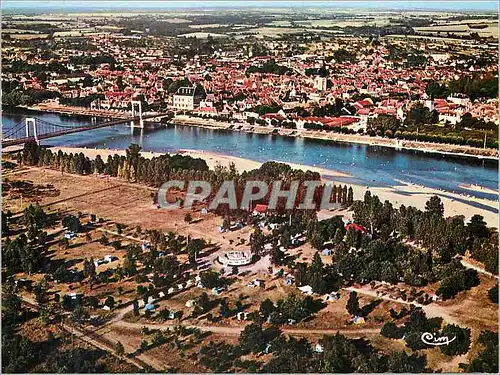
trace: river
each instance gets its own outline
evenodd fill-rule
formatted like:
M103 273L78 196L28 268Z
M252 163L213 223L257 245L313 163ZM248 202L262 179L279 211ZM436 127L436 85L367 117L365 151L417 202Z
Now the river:
M117 125L112 127L58 137L42 141L42 145L121 149L128 147L130 143L139 143L145 151L162 152L174 152L180 149L204 150L263 162L270 160L290 162L336 170L348 173L351 177L341 180L346 183L350 182L368 186L393 186L400 180L443 190L484 198L498 200L497 195L482 191L464 189L459 185L467 184L478 185L489 189L498 190L498 162L464 157L454 157L417 151L397 150L393 148L280 136L266 135L175 125L164 126L157 125L153 128L135 129L133 133L128 125ZM3 131L8 129L28 115L36 117L45 121L64 125L79 126L90 124L89 118L23 110L17 110L2 114Z

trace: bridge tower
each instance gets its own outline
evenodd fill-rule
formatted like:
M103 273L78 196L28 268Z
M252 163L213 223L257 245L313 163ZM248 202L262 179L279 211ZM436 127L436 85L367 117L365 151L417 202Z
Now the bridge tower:
M135 108L136 104L138 107L139 119L140 117L139 123L140 125L139 126L142 130L144 127L144 122L142 118L142 102L140 101L131 101L132 111L132 117L135 117L136 115ZM131 126L133 131L134 125L134 121L131 121Z
M39 144L40 143L38 139L36 124L36 119L34 118L27 118L25 119L26 131L26 135L27 139L30 135L29 134L29 127L32 123L33 128L33 132L34 138L37 144Z

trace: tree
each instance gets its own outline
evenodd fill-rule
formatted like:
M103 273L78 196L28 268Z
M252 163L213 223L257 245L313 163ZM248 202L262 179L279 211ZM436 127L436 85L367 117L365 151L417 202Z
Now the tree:
M280 246L281 246L285 249L291 248L289 247L293 244L291 244L291 238L290 231L287 229L285 229L281 235L280 238Z
M231 311L227 302L224 298L220 302L220 307L219 311L221 316L225 318L228 317Z
M148 342L146 341L148 340L142 340L140 344L140 350L143 351L147 350L149 346Z
M83 268L83 273L84 277L88 277L91 278L95 276L96 274L96 269L94 260L91 256L90 260L85 259L84 261Z
M255 257L256 256L260 256L264 248L264 239L265 241L264 235L259 227L256 227L250 237L250 244L251 250Z
M71 317L73 322L80 324L84 322L87 318L88 320L88 315L83 306L79 304L76 307L73 311Z
M19 315L22 311L21 300L15 289L15 285L11 282L7 282L2 284L2 305L1 303L2 311L2 320L3 328L5 329L8 327L14 326L17 322Z
M494 303L498 304L499 300L499 293L498 282L495 286L490 289L489 288L488 295L489 299Z
M352 248L358 248L359 246L359 242L360 236L358 231L357 231L353 228L349 228L345 237L345 243L347 247L347 248L351 249Z
M95 296L89 296L87 299L87 303L91 308L96 309L99 305L99 301L97 297Z
M245 326L239 337L239 344L241 348L244 352L261 353L265 348L266 344L266 340L262 329L262 325L255 322Z
M461 291L469 289L479 284L479 278L476 270L471 269L467 269L457 260L453 260L445 265L442 269L441 274L442 280L435 294L442 296L443 299L452 298Z
M209 298L207 293L205 292L203 292L197 299L195 305L195 306L201 310L201 313L204 313L209 311L212 304L212 303Z
M223 279L221 278L219 273L211 270L207 270L205 271L204 271L199 274L200 278L201 284L204 288L208 288L211 289L215 287L221 287L223 284Z
M460 367L464 368L466 372L485 373L499 373L498 340L498 332L484 331L480 334L478 342L483 349L471 360L469 364L460 364Z
M425 125L437 123L439 118L439 113L435 110L431 111L421 103L415 103L412 107L408 112L405 120L405 124L408 125L418 126L419 125Z
M320 249L323 247L325 240L325 239L322 232L318 230L315 230L312 235L312 237L310 241L312 246L316 249Z
M352 187L349 187L348 191L347 200L347 205L350 206L353 204L354 200L353 194L353 190Z
M133 307L134 315L138 316L139 314L139 305L137 299L134 299L132 302ZM160 312L161 313L162 309ZM168 318L168 313L167 316Z
M22 220L24 225L27 227L28 231L36 235L46 224L46 214L40 206L36 205L29 205L23 212L23 216ZM29 239L33 237L28 234Z
M141 146L137 144L131 143L133 144L130 144L126 151L126 159L129 166L132 167L132 171L133 171L132 175L127 176L131 179L137 180L138 166L141 155L140 157Z
M201 359L200 362L215 373L229 372L233 365L235 360L241 356L241 352L239 348L223 342L216 342L211 341L207 344L202 346L199 351Z
M120 250L122 246L121 242L118 240L116 240L112 242L111 245L115 250Z
M404 351L399 352L395 351L390 354L388 358L388 368L389 372L396 373L424 373L427 364L427 360L425 355L420 356L416 353L409 355Z
M468 328L462 328L456 325L452 324L447 324L442 332L442 336L446 336L450 340L452 340L454 336L456 338L452 341L448 343L450 344L440 346L441 352L447 355L453 356L465 354L469 351L470 343L470 336L471 330Z
M470 221L467 225L467 229L469 233L470 236L474 238L488 238L490 234L485 222L483 216L479 215L474 215L470 220Z
M48 292L49 288L49 284L45 278L44 278L38 282L35 286L33 290L35 295L35 299L39 307L45 307L47 304L49 300L49 296Z
M279 336L270 342L270 349L272 350L273 356L262 368L262 373L302 373L317 372L313 358L311 345L305 338L297 339L291 336L287 339L282 336Z
M184 218L184 221L188 224L190 224L192 221L193 220L191 214L189 213L187 213Z
M380 114L374 118L369 118L367 124L367 128L374 132L379 131L385 135L389 131L393 132L397 131L401 124L399 120L395 116L382 114ZM367 132L370 133L370 131Z
M339 244L343 242L344 236L344 234L341 228L337 228L335 232L335 235L333 241L335 244Z
M74 232L78 232L80 229L80 225L81 227L80 221L76 216L72 215L68 215L62 218L62 226L70 231Z
M346 305L346 308L350 315L356 315L358 314L360 309L359 307L359 303L356 291L351 291L349 297L349 299Z
M100 155L97 155L95 160L94 161L94 172L98 174L101 174L105 172L106 166Z
M432 216L437 216L438 218L442 218L444 214L444 205L441 201L441 200L438 196L434 195L426 202L425 208L427 213Z
M270 257L271 263L275 265L280 266L282 265L285 258L285 254L284 253L278 246L274 245L271 250L270 253Z
M316 252L314 255L311 265L308 270L308 278L309 284L312 288L315 293L324 293L325 285L323 277L323 264L320 255Z
M105 246L109 244L109 241L106 235L102 234L102 235L99 240L99 243L104 246Z
M308 267L306 263L301 262L297 264L295 269L294 272L295 279L298 286L302 286L307 285L308 281Z
M65 250L67 250L70 246L69 240L65 237L63 237L60 242L60 247Z
M29 241L27 235L22 234L13 240L8 237L2 245L2 266L5 267L8 274L13 274L22 271L30 274L36 271L40 268L41 258L41 252L37 244Z
M267 298L262 301L261 302L259 311L262 316L266 319L270 316L270 314L274 312L276 309L272 301L268 298Z
M393 322L386 322L382 328L381 331L381 335L388 338L395 339L399 339L403 337L404 333L404 328L402 327L397 327L397 325Z
M66 268L64 265L62 265L58 267L54 273L54 279L59 282L69 282L71 279L71 273Z
M116 228L118 234L122 234L125 227L125 225L121 223L117 223L115 224Z
M125 352L124 349L124 348L121 342L117 342L115 346L115 354L119 356L123 356Z
M319 372L340 373L351 373L356 371L357 367L353 361L358 354L358 352L353 342L341 334L337 333L337 334L323 337L320 342L324 348L323 357L323 362L322 367Z
M447 88L445 84L442 85L438 82L432 80L428 82L428 83L425 90L426 94L432 99L441 98L446 98L449 96L450 92L448 88Z
M105 301L104 304L104 305L109 307L111 309L114 307L115 301L113 297L112 296L108 296Z
M193 239L188 242L186 249L188 256L189 261L192 265L196 264L196 260L200 252L206 245L205 241L201 239Z
M353 206L354 216L354 221L359 224L369 228L371 234L373 235L380 226L384 220L384 212L382 204L377 196L372 196L370 191L365 192L364 201L358 201L354 202Z

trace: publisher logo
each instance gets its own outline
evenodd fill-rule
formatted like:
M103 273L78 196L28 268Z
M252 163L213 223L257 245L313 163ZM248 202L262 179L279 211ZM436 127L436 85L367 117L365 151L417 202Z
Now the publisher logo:
M456 339L456 336L450 339L449 337L445 336L439 336L436 334L431 333L427 332L425 332L421 335L421 339L425 344L433 346L437 346L448 345Z

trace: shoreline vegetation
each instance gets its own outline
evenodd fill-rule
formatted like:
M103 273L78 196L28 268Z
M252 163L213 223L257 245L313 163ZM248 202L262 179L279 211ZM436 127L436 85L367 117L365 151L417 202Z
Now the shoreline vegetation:
M306 129L291 129L257 125L256 124L223 122L211 119L206 119L184 115L177 115L168 123L178 125L195 126L208 129L240 131L258 134L269 134L294 137L300 137L321 140L392 148L398 150L403 150L437 154L445 156L458 157L471 157L479 159L498 161L500 156L497 148L482 148L460 145L428 142L354 134L348 134L326 131ZM119 118L123 117L124 113L92 110L86 108L50 105L36 105L29 107L17 107L23 109L67 115L78 115L92 117L92 113L99 117L114 117Z
M398 181L398 185L379 187L370 187L350 182L347 184L353 188L354 199L358 200L363 199L365 193L368 189L373 194L378 196L382 202L388 199L396 208L402 205L413 206L419 209L424 209L427 201L434 195L438 195L444 204L446 216L454 216L461 215L468 219L476 214L482 215L488 226L498 228L498 205L498 201L491 200L450 192L446 192L431 188L402 181ZM209 169L213 170L216 166L229 167L232 163L239 172L249 171L260 167L264 163L238 157L197 150L178 150L177 153L205 160ZM82 153L91 160L95 159L98 154L104 160L113 155L125 156L126 149L81 148L77 147L61 147L55 146L48 148L55 154L60 150L64 153L71 154ZM319 173L323 180L328 180L337 183L335 177L348 177L348 175L338 171L304 165L286 163L295 169L308 170ZM165 152L152 152L141 150L141 156L150 159L167 153ZM481 186L474 186L475 189L481 189Z

